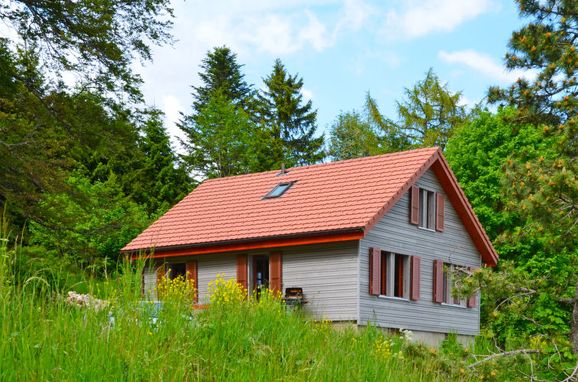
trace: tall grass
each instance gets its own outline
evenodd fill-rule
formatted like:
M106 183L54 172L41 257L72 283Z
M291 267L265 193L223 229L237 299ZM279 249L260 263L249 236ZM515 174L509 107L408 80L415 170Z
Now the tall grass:
M259 300L239 298L239 285L219 279L212 286L212 302L209 308L201 311L191 309L191 305L180 296L168 294L161 310L156 313L154 304L141 301L141 281L139 276L144 262L124 263L113 276L99 282L87 280L86 287L92 295L108 300L109 304L104 309L70 306L61 290L53 289L39 277L33 277L17 286L10 277L11 257L16 255L18 247L10 248L8 240L0 240L0 327L2 339L0 343L0 381L246 381L250 380L269 381L466 381L479 378L460 369L460 361L438 355L436 350L412 344L400 337L390 337L375 328L337 330L329 323L310 320L298 312L288 312L278 298L264 292Z

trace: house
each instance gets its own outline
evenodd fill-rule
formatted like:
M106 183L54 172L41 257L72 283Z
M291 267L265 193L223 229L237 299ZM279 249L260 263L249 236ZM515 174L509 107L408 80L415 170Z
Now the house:
M121 250L128 253L154 249L151 267L146 269L143 278L144 291L153 297L158 274L183 275L188 271L197 284L199 304L207 301L207 284L219 274L236 279L252 293L256 286L264 284L281 291L291 287L301 287L308 303L305 307L314 317L363 325L370 323L384 328L412 330L416 338L428 343L439 343L448 332L470 337L479 333L479 294L462 300L452 295L454 270L464 270L496 265L498 256L439 149L428 148L384 155L208 180L203 183Z

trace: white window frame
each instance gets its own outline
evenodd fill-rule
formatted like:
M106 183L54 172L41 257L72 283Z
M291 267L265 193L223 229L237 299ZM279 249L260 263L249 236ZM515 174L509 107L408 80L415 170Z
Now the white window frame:
M443 301L442 305L458 307L465 308L467 307L467 298L463 297L458 298L453 296L453 290L455 287L455 274L459 269L464 267L451 263L445 263L444 261L443 268L444 279L443 296Z
M410 297L411 275L411 256L403 254L391 252L382 252L382 262L385 256L386 265L386 275L385 279L386 281L385 290L386 294L380 294L380 297L400 300L409 301ZM402 296L395 296L396 267L395 266L397 256L403 261L403 287ZM380 273L381 280L383 280L382 270L381 268ZM383 291L383 284L382 289Z
M419 228L431 231L435 231L436 225L436 191L423 187L419 187L419 222L418 226Z

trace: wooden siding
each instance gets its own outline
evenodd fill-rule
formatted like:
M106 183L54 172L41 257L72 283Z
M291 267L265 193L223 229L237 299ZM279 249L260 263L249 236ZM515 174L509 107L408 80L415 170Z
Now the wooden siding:
M471 309L437 304L433 302L433 259L439 259L445 262L474 267L480 267L481 257L452 206L450 202L445 203L444 232L429 231L410 224L409 220L410 206L407 192L386 215L360 240L359 255L360 282L359 287L359 324L371 322L379 326L414 330L475 335L479 333L479 307ZM421 272L420 299L416 301L399 300L369 295L369 247L378 247L385 251L421 257ZM443 191L433 172L429 169L417 182L418 186L441 192Z
M332 243L282 248L282 292L288 287L301 287L308 302L305 306L305 310L315 318L339 321L346 320L357 320L358 302L358 278L357 267L358 241ZM240 252L199 255L191 257L183 256L165 259L168 262L184 262L195 258L198 262L198 277L199 303L208 303L208 283L216 278L217 274L222 274L225 279L236 278L237 255L241 253L248 255L248 279L252 281L251 266L252 256L269 255L272 251L264 249ZM145 289L154 290L156 281L154 271L150 277L145 277Z

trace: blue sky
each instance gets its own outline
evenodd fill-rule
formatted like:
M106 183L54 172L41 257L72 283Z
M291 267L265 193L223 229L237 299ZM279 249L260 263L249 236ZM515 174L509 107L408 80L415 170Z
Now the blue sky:
M474 104L482 100L489 85L506 85L525 73L506 71L502 63L510 33L521 25L513 0L392 0L380 1L358 0L339 1L327 0L300 1L246 0L218 0L210 2L191 0L173 0L176 18L173 33L177 41L171 46L156 48L153 53L153 62L139 68L145 82L144 91L146 102L165 111L168 130L174 135L179 134L174 124L179 118L179 112L190 113L191 85L199 85L198 71L202 59L211 47L226 45L236 52L248 82L261 87L263 78L270 73L275 58L280 58L292 74L298 73L304 80L304 96L311 99L317 111L320 131L327 131L331 123L340 112L361 108L367 90L377 99L383 114L395 118L394 101L402 97L404 87L410 87L424 77L426 71L431 67L451 90L463 92L463 104Z

